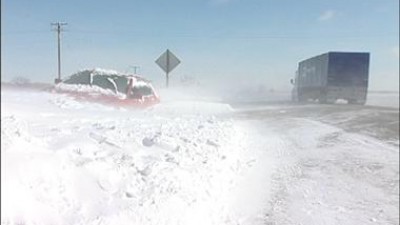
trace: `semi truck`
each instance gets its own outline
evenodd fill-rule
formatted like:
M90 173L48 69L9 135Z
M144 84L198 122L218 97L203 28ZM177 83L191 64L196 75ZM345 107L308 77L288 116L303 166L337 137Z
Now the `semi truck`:
M318 101L320 103L326 103L330 104L334 103L339 99L347 100L347 104L358 104L362 105L366 103L368 87L369 69L370 54L366 52L328 52L299 62L295 77L291 82L293 84L292 95L292 101L303 102L310 100Z

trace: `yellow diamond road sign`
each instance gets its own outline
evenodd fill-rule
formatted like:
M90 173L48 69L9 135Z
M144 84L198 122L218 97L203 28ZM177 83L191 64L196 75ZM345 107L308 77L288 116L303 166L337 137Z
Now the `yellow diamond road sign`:
M180 65L180 61L171 51L167 50L156 60L156 62L167 74L173 70L179 63Z

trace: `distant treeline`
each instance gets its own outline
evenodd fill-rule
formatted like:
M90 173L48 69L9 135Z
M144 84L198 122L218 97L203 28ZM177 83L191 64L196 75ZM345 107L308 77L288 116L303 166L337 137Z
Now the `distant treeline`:
M7 88L24 89L30 89L41 90L45 90L50 88L54 86L52 84L44 83L25 83L21 84L19 83L5 82L1 82L1 88Z

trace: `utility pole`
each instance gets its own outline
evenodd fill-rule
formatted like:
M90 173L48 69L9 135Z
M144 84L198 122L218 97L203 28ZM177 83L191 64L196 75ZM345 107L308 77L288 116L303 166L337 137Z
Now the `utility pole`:
M134 73L136 76L137 72L137 69L141 68L138 66L132 66L130 67L134 69Z
M58 43L58 78L54 80L56 84L61 82L61 45L61 36L62 26L67 25L67 23L57 22L55 23L51 23L51 26L55 26L55 29L52 31L57 31Z

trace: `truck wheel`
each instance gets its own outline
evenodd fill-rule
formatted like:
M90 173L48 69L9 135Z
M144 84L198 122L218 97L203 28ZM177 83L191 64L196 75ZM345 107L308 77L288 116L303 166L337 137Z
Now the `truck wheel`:
M297 102L298 100L299 99L295 99L297 98L292 94L291 99L292 102Z
M335 104L336 100L337 99L327 99L326 103L329 104Z
M364 100L358 100L350 99L349 101L348 99L348 104L359 105L365 105L366 101Z
M327 104L328 102L327 97L323 95L318 98L318 102L321 104Z
M366 103L366 101L359 101L355 104L360 105L365 105Z
M308 99L304 97L300 97L299 100L299 102L307 102Z
M297 101L300 102L305 102L307 99L302 95L298 95L297 97Z

